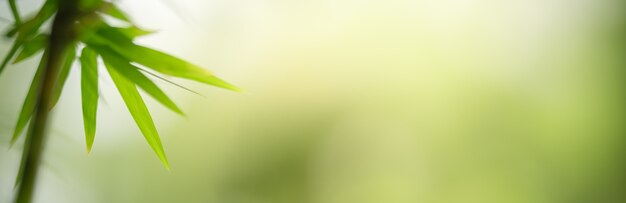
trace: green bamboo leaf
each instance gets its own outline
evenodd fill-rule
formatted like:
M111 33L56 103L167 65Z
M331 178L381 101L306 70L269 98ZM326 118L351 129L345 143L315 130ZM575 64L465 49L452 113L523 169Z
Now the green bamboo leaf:
M114 4L110 2L102 2L102 4L99 10L103 13L114 18L130 23L132 23L131 22L127 15L120 9Z
M14 56L21 45L19 41L15 40L10 50L5 57L0 65L0 76L1 74L8 63Z
M28 92L23 104L14 132L13 136L11 140L11 146L15 143L21 134L22 131L28 122L31 117L36 105L36 101L39 87L41 83L41 79L43 72L45 68L47 52L44 52L44 56L42 56L39 66L35 75L32 81Z
M11 37L18 33L19 34L16 40L22 42L28 39L37 33L39 29L56 11L58 6L57 4L57 0L47 0L39 11L34 17L23 23L15 26L14 28L7 33L7 36Z
M168 170L170 168L157 131L154 125L153 121L147 108L135 85L131 81L127 79L118 72L117 69L105 63L105 65L114 83L117 87L129 111L148 143L161 161Z
M41 50L43 50L48 44L49 36L46 34L40 34L30 40L24 43L20 52L13 62L13 64L20 62L23 60L31 57Z
M107 39L103 39L93 38L90 40L98 39L97 43L102 45L106 45L110 41L114 41L122 43L132 44L132 41L137 37L138 37L154 33L154 31L150 31L142 29L134 25L131 25L127 27L115 27L102 23L96 28L94 28L99 35L107 36Z
M177 77L189 79L215 86L236 91L239 91L239 88L215 76L210 72L200 67L159 51L133 44L133 45L126 47L128 50L117 49L118 52L122 52L131 60L161 73Z
M82 106L84 126L86 140L87 152L91 153L92 146L95 138L98 101L98 82L97 59L97 53L86 46L82 51L80 58L81 66L81 86Z
M116 53L107 47L93 46L89 46L98 52L102 57L105 63L109 66L114 68L127 79L135 83L163 105L175 112L182 115L185 114L178 107L157 85L138 70L138 68L129 63L129 61Z
M97 39L99 39L98 37L103 38L99 40L99 43L103 43L105 45L112 41L118 42L121 44L132 44L133 42L133 38L127 35L120 31L120 28L110 26L110 25L106 24L102 24L101 26L97 28L95 35L93 37Z
M200 67L173 56L164 53L156 50L134 44L129 38L117 30L111 27L103 26L97 32L97 33L86 40L87 44L104 45L109 46L112 50L130 61L135 62L152 69L158 72L176 77L184 78L235 91L239 91L239 88L222 80L214 75L210 72Z
M52 109L57 103L62 93L63 88L69 74L70 70L75 58L76 58L76 46L77 45L73 44L67 48L65 55L64 63L60 69L57 81L53 89L52 96L52 100L50 104L49 109Z
M142 36L147 35L154 33L154 31L146 30L140 28L136 26L131 26L129 27L117 28L118 31L126 36L131 39Z

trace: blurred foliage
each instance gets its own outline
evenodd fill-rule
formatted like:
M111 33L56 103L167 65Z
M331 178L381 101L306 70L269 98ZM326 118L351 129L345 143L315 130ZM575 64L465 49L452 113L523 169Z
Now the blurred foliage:
M216 94L207 99L190 96L178 103L189 120L179 119L166 108L154 109L156 123L161 126L172 164L172 173L166 174L151 158L153 152L141 147L142 140L131 135L138 133L117 109L122 100L107 97L109 111L100 118L100 134L111 137L98 143L100 151L87 158L75 153L79 134L63 123L57 123L56 141L51 144L49 173L42 187L51 193L40 195L42 201L57 197L59 202L191 202L262 203L288 202L339 203L415 203L547 203L596 202L617 203L626 201L625 147L626 96L624 74L626 63L624 0L509 0L505 1L409 0L372 1L346 0L248 1L179 1L195 22L188 26L176 19L145 20L164 30L160 35L152 35L146 43L171 48L202 64L216 65L248 89L245 94L229 94L200 89ZM156 6L148 11L138 1L136 13L145 17L168 15ZM67 120L81 120L70 113L76 103L60 101L57 110L68 116ZM63 193L68 187L81 193Z

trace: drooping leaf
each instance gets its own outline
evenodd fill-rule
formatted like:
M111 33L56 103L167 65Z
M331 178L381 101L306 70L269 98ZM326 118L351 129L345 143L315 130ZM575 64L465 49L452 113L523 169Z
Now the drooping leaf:
M70 70L75 58L76 58L76 46L77 45L73 44L69 46L65 52L64 56L65 56L63 65L62 65L55 85L53 89L52 90L52 99L50 104L49 109L52 109L57 103L62 93L63 88L69 74Z
M130 23L132 22L130 20L124 12L111 2L102 2L102 4L100 8L100 11L107 15L117 19L120 20Z
M24 43L20 52L13 62L14 64L19 62L30 57L31 57L41 50L42 50L48 45L49 37L47 34L40 34L30 40Z
M28 122L35 108L36 104L37 95L40 87L42 74L45 68L47 52L44 52L41 61L34 77L32 81L28 92L21 109L20 114L17 121L13 136L11 140L11 145L15 143L15 142L19 137L22 131Z
M175 57L156 50L141 46L135 44L123 34L113 28L104 26L91 38L86 42L89 44L95 44L106 45L119 54L131 61L142 65L164 74L187 79L193 80L215 86L236 91L239 91L239 88L222 80L214 75L210 72L200 67Z
M129 63L128 60L119 55L107 47L90 46L95 50L101 55L107 67L112 67L118 71L122 75L127 79L135 83L162 104L173 111L182 115L183 113L178 107L157 85L138 70L138 68Z
M153 121L147 108L135 85L123 76L113 67L110 64L104 63L111 77L127 107L132 116L148 143L161 161L168 170L170 168L157 131L154 125Z
M81 85L82 107L86 145L88 153L90 153L92 148L95 137L98 101L98 82L97 59L97 53L86 46L82 51L80 58L81 66Z
M10 60L13 58L20 46L20 44L18 41L14 41L14 42L10 50L5 57L0 65L0 75L1 75L4 69Z

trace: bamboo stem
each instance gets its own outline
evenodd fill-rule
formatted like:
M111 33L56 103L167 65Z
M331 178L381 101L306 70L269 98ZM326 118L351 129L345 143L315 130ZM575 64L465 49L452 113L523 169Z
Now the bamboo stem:
M45 147L47 126L49 113L49 106L52 100L52 91L57 80L60 67L64 62L67 49L74 39L73 27L72 26L74 22L76 13L76 0L64 0L59 2L59 9L53 22L48 51L45 69L43 71L42 81L40 87L38 87L37 102L31 121L25 142L23 152L24 161L21 168L22 178L18 187L15 202L20 203L28 203L32 202L38 171Z

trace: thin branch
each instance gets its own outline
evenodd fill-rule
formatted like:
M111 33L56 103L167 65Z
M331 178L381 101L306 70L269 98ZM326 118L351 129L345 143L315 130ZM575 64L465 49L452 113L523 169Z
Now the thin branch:
M21 24L21 18L19 12L17 8L17 4L16 4L15 0L8 0L8 1L10 5L11 10L16 24Z
M169 83L185 90L195 94L204 98L206 98L207 97L203 95L186 87L183 86L171 81L160 76L144 69L138 67L139 70L152 76Z

